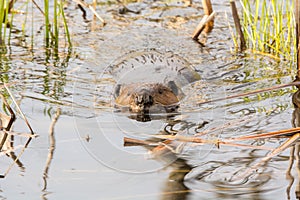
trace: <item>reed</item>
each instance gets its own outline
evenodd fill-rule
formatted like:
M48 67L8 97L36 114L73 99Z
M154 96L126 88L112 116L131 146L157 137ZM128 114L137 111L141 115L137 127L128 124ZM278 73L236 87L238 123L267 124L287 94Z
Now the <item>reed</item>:
M44 0L44 12L45 28L45 37L46 47L49 47L50 45L50 28L49 13L49 2L48 0Z
M50 22L50 18L51 18L49 10L49 0L45 0L45 8L44 12L45 20L45 24L46 28L45 33L46 43L46 47L52 47L56 49L60 48L59 47L59 44L60 38L65 38L68 42L69 47L72 47L70 35L68 28L67 21L64 12L63 5L63 1L54 0L53 3L53 17L52 15L53 20L54 21ZM63 24L64 30L64 37L61 37L60 32L60 25Z
M240 0L241 5L242 9L242 19L241 21L246 41L246 45L248 49L251 49L257 52L268 53L275 56L279 58L293 61L295 60L295 56L294 52L296 43L295 37L294 20L294 6L293 1L271 0L257 0L253 1L247 0Z
M67 21L65 16L63 7L63 3L60 3L60 11L62 16L64 28L65 30L66 36L68 43L69 47L72 47L72 44L70 35L68 26Z
M4 0L0 1L0 44L1 48L5 45L6 31L8 20L8 6L9 4L7 0Z
M54 44L55 48L58 48L58 44L59 30L58 18L58 14L57 10L60 8L58 8L58 4L57 0L54 0L54 9L53 7L54 11L53 19L54 35Z
M72 47L70 34L68 28L67 21L64 12L63 5L65 1L60 0L56 0L52 1L46 0L43 1L43 6L39 5L35 0L28 0L20 7L25 8L24 20L22 23L22 27L16 27L17 29L21 29L24 35L28 34L30 29L33 30L34 24L34 17L32 14L32 23L28 23L28 18L27 13L29 13L29 5L32 5L32 12L36 14L40 13L44 17L45 47L48 48L58 49L59 45L60 39L67 40L67 45ZM7 0L2 0L0 3L0 45L2 48L6 45L10 43L10 38L12 37L11 28L6 27L12 27L13 23L14 16L14 12L10 12L14 6L13 1ZM31 43L33 46L34 35L33 31L31 31ZM60 31L61 27L63 27L63 31Z

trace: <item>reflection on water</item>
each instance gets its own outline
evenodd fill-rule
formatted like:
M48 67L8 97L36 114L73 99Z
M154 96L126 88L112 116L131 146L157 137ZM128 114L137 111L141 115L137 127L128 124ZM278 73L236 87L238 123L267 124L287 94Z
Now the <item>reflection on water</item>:
M290 163L286 173L287 178L290 182L286 190L288 199L290 199L292 195L291 194L291 189L295 184L295 195L298 200L300 197L300 175L299 171L300 167L298 163L295 163L295 161L299 162L299 150L300 145L298 141L291 147L290 152L290 158L289 163ZM292 98L292 102L294 106L294 110L292 116L292 124L293 128L300 127L300 93L299 86L297 86L297 91L293 94ZM297 170L297 176L295 177L292 173L293 166L298 169ZM300 77L296 76L296 77L295 81L299 81Z
M3 94L0 94L2 102L2 109L0 112L0 125L1 129L0 134L0 152L2 157L6 155L12 159L12 163L0 167L7 170L1 175L1 178L5 178L5 177L9 172L15 163L19 167L21 172L25 172L25 167L21 161L20 158L23 153L29 144L33 136L35 136L31 127L26 118L22 113L19 108L16 104L15 100L11 93L9 89L4 85L1 91L6 94L6 98ZM16 119L16 114L8 103L8 99L14 102L17 109L21 114L26 125L31 132L31 134L13 132L12 128L13 124ZM26 138L26 140L22 141L22 137ZM9 113L9 115L6 114Z
M52 120L52 123L50 124L49 131L49 151L45 166L44 173L43 172L44 185L42 191L44 192L43 199L46 199L47 191L47 180L49 176L49 171L51 164L51 163L53 159L56 146L56 141L54 132L55 124L56 124L58 120L60 115L61 115L61 109L59 108L57 108L55 115Z
M134 140L126 138L123 146L141 145L145 145L144 147L149 150L152 158L164 164L166 168L170 168L169 176L165 183L162 187L161 195L160 199L188 199L189 194L190 190L185 184L185 178L188 173L193 169L184 158L180 158L178 154L182 151L181 147L179 150L180 145L184 145L183 143L179 144L171 144L175 143L170 140L163 140L155 138L150 138L144 141L138 140ZM169 135L180 134L180 131L176 130L175 126L179 123L183 123L178 120L168 120L168 122L164 128L164 129L157 133L159 135Z
M160 199L165 200L171 199L178 200L182 199L183 200L189 199L189 195L191 192L189 188L185 185L184 181L186 174L187 174L191 171L192 167L188 165L186 160L178 158L170 166L172 169L168 178L165 184L162 188L162 195Z
M218 133L214 135L204 135L211 139L230 137L235 135L259 133L264 129L265 125L273 125L272 119L278 115L265 116L257 112L257 107L267 107L268 101L250 104L245 106L252 107L253 112L245 113L241 112L245 107L239 100L234 103L228 102L200 107L201 111L193 112L190 105L188 112L183 112L170 118L160 118L144 123L131 119L129 113L115 113L113 108L107 110L107 103L105 109L91 110L94 102L95 88L89 79L80 76L80 82L75 83L81 88L76 88L73 94L77 95L74 102L77 106L73 109L75 122L80 139L91 155L105 162L116 174L122 173L119 168L128 170L131 174L134 170L154 171L161 175L163 169L168 173L167 177L154 177L164 181L158 186L150 185L159 189L158 199L191 199L205 196L230 199L237 196L252 199L259 199L269 192L275 192L284 186L289 192L292 185L287 186L282 180L287 180L282 172L287 170L287 165L277 166L280 162L285 163L289 158L285 154L274 161L269 161L255 173L239 182L233 182L231 178L258 162L265 156L266 151L260 150L250 150L231 147L220 147L209 145L199 145L191 144L184 146L177 142L162 145L162 141L155 141L156 147L166 147L166 152L153 157L149 160L144 157L148 154L149 148L129 147L123 147L122 143L124 135L148 140L157 134L167 134L182 133L186 135L191 135L223 125L228 120L244 116L253 117L253 121L244 121L232 127L220 128ZM39 175L43 180L41 189L44 199L51 199L51 194L54 185L52 176L58 172L51 172L52 168L56 169L53 161L63 155L67 157L57 143L57 133L63 133L70 130L67 124L54 132L54 125L60 121L64 123L59 116L71 116L70 108L67 103L57 110L53 106L44 108L45 116L49 115L51 120L47 119L50 123L45 132L49 134L49 143L47 142L47 152L43 157L46 161ZM60 73L46 71L46 77L51 81L44 85L47 91L44 95L54 99L58 102L65 102L66 95L69 95L70 89L68 83L68 78L73 79L74 75L70 76L67 68L55 68L63 73L60 81ZM214 95L218 86L208 83L206 87L210 86L206 93L209 98ZM257 141L257 144L264 143L274 147L278 146L280 140L274 141ZM223 88L218 90L218 95L227 90ZM88 155L84 150L79 156L83 157ZM28 94L22 98L31 98ZM293 170L293 162L289 168ZM95 181L92 176L89 181ZM53 89L54 95L49 94ZM88 101L91 105L84 105ZM279 185L272 185L275 181ZM227 113L226 109L232 111ZM252 113L257 114L255 118ZM58 84L62 80L62 85ZM84 179L84 174L80 178ZM292 177L297 181L297 177ZM100 171L97 175L101 176ZM293 174L290 170L289 174Z

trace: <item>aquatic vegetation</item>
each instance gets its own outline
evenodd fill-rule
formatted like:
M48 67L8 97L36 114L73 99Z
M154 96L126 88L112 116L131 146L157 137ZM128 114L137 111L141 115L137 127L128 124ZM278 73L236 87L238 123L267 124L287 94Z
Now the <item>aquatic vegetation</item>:
M1 21L0 26L0 46L4 46L3 45L5 41L6 33L8 22L8 18L9 4L8 0L2 0L4 1L0 1L0 23Z
M50 47L52 46L56 49L58 48L59 42L59 36L60 38L59 31L60 23L62 23L64 27L65 31L65 37L67 40L69 46L71 47L72 45L68 28L67 21L65 17L63 6L63 1L54 0L53 3L53 21L51 25L50 19L49 4L49 0L44 0L44 9L45 29L45 39L46 47Z
M35 9L44 17L45 27L45 47L50 48L58 49L60 40L66 40L67 42L66 46L72 47L72 45L69 31L68 26L63 7L64 7L64 1L54 0L52 6L52 1L44 0L43 11L41 8L35 1L27 1L20 6L22 10L25 6L25 10L18 11L19 8L14 8L14 1L5 0L0 2L0 21L3 23L0 23L0 44L4 50L5 45L10 43L11 34L13 29L22 29L23 36L27 35L31 29L31 45L33 45L34 35L32 31L34 26L35 16L31 15L30 17L28 14L29 8ZM24 20L22 23L22 27L13 27L14 23L14 16L16 12L20 12L25 15ZM31 17L31 22L33 23L28 23L28 18ZM65 32L60 31L62 26Z
M245 0L240 0L242 11L241 21L246 42L247 48L257 52L267 53L281 59L293 61L295 60L296 55L293 53L296 45L294 21L294 6L293 1L269 0L257 0L253 1Z

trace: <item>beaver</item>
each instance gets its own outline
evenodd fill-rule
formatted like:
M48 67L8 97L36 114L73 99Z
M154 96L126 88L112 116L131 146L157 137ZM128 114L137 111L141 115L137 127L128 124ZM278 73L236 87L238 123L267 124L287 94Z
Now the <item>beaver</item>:
M128 107L130 112L144 114L163 111L170 112L176 112L179 107L179 103L184 95L181 88L186 85L200 79L200 75L196 71L187 61L180 57L169 52L167 53L161 53L155 50L150 50L148 51L134 52L127 55L114 65L111 68L111 74L116 74L116 78L119 79L114 91L115 105L118 107Z

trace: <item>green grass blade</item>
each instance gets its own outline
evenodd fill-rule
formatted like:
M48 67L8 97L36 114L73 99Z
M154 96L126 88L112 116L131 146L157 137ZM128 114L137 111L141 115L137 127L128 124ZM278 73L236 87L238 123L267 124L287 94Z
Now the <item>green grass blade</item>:
M63 4L64 3L60 2L60 6L59 6L61 14L62 14L63 21L65 32L67 39L69 47L72 47L72 43L71 40L68 26L66 18L64 13Z

